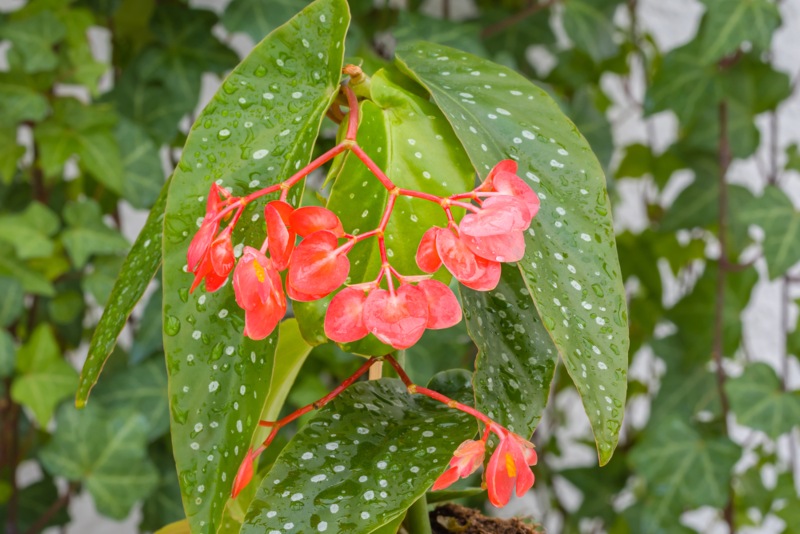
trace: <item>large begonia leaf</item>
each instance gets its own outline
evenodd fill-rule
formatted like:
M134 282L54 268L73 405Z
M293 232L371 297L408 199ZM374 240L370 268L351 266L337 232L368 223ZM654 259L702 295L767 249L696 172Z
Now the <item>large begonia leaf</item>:
M253 534L288 530L287 523L293 523L292 530L298 532L329 532L368 533L393 520L423 494L444 469L458 444L475 435L477 428L473 418L426 397L411 395L398 379L383 379L379 381L361 382L351 387L322 410L301 430L283 450L264 480L249 508L241 534ZM430 387L461 401L470 398L469 375L466 371L450 371L433 377Z
M91 339L88 355L81 374L76 400L76 406L81 407L86 404L90 392L97 380L104 364L113 350L117 339L133 309L142 297L147 287L161 265L162 255L161 249L163 220L169 181L164 186L150 213L146 222L129 253L118 274L102 316Z
M474 182L474 172L449 123L437 107L401 84L411 85L411 81L401 75L383 70L373 75L371 87L372 100L361 103L362 120L357 138L370 156L397 186L443 196L472 189ZM389 196L387 190L353 153L347 153L341 165L334 165L335 179L327 207L339 215L347 232L357 234L369 231L378 227ZM385 232L387 255L393 267L405 275L422 274L415 262L415 253L424 232L432 226L445 226L447 221L441 206L429 201L401 196L397 200ZM374 280L380 270L381 262L377 239L371 238L356 245L348 255L351 265L348 283L354 284ZM368 340L344 346L345 350L361 354L383 354L392 350L370 336ZM321 323L322 307L316 303L297 307L302 321ZM312 340L318 342L324 339L321 326L316 326ZM308 310L316 311L316 318Z
M520 287L517 278L522 276L531 298L581 395L594 432L601 465L609 460L617 442L625 399L629 340L625 295L617 255L609 203L602 169L587 142L546 93L510 69L447 47L418 42L414 47L397 52L400 66L423 84L449 119L478 173L483 178L500 159L513 158L519 162L519 173L539 194L542 206L526 236L526 256L518 263L519 273L507 270L500 284Z
M349 14L344 0L318 0L264 39L223 82L222 86L198 118L188 138L170 188L164 225L164 329L171 398L172 438L187 517L194 532L215 532L220 522L236 470L249 445L265 400L270 377L264 373L273 358L277 334L258 342L243 338L243 312L237 307L230 283L212 295L200 289L190 295L191 276L185 272L187 248L205 211L205 201L212 183L217 182L239 196L287 178L308 161L322 118L337 92ZM233 237L239 251L243 243L259 246L264 239L262 198L248 209ZM299 188L291 193L292 201L299 195Z
M479 349L474 380L476 405L478 409L517 434L529 437L539 422L547 402L558 356L558 352L531 300L529 291L521 276L516 276L515 266L503 265L505 283L494 290L486 292L474 291L462 286L461 291L469 333Z

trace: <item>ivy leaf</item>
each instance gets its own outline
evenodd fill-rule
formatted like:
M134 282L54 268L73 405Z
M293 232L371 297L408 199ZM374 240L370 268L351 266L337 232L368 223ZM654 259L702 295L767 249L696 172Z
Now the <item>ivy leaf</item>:
M24 70L29 73L46 71L55 69L58 64L58 57L52 47L66 36L66 29L53 12L48 10L42 10L25 18L19 18L6 21L0 29L0 37L10 40L13 46L12 51L21 57Z
M22 532L26 532L32 528L36 522L47 514L51 505L59 499L59 491L52 477L46 476L44 478L19 490L17 505L16 518L16 525ZM43 527L54 527L66 525L71 520L66 506L56 510ZM7 510L6 506L0 506L0 524L7 524Z
M25 153L25 148L17 143L17 129L13 127L11 128L0 127L0 183L10 184L13 180L17 171L17 164L20 159ZM2 101L2 95L0 95L0 101Z
M653 515L657 517L665 515L676 508L708 505L721 508L727 502L732 469L741 456L741 448L726 437L704 437L696 429L676 417L651 426L642 440L630 453L631 464L647 482L649 492L656 497L652 511Z
M684 347L685 361L692 362L706 361L712 349L715 308L716 281L718 274L718 265L713 262L708 262L704 271L691 293L678 302L667 314L667 318L679 327L677 334ZM724 354L731 356L741 344L742 328L741 314L749 301L752 290L759 278L754 268L727 274L723 315L724 326L723 339Z
M617 46L613 38L614 30L613 17L620 0L567 0L564 7L563 18L564 29L576 47L587 53L597 62L614 56L617 52Z
M348 389L317 414L286 446L265 478L248 510L241 534L253 534L282 529L288 521L300 532L332 532L367 533L394 519L422 495L445 468L456 447L478 431L471 417L425 397L410 394L399 380L383 379L379 381L360 382ZM435 376L429 387L462 401L470 396L469 375L466 371L452 371Z
M59 226L58 217L46 205L33 201L22 212L0 216L0 240L7 241L13 245L17 256L21 259L42 258L52 256L54 249L54 244L50 237L55 234Z
M763 51L769 48L773 33L780 23L780 14L777 6L768 0L702 0L707 9L706 15L707 19L701 29L702 37L702 61L710 63L736 51L743 42L749 42L756 50Z
M514 432L527 438L531 435L538 424L546 406L558 356L558 351L531 302L530 294L521 277L515 275L513 266L503 265L504 277L508 282L489 292L474 291L464 287L460 287L468 330L479 349L473 379L477 409Z
M21 283L26 293L51 297L55 295L55 290L47 277L27 263L20 260L16 255L13 247L0 239L0 275L7 276L14 278ZM59 263L54 260L53 264Z
M414 48L398 51L399 66L425 86L450 121L479 175L484 178L496 163L506 158L513 158L519 161L519 173L539 194L543 205L526 235L526 254L518 265L532 300L580 392L595 435L601 465L609 460L616 444L625 397L629 339L625 295L620 274L603 172L589 145L546 93L510 69L452 49L428 43L417 43ZM506 270L500 284L520 287L516 272Z
M276 334L260 342L243 338L243 313L236 304L230 283L212 295L201 289L189 295L192 276L185 272L187 248L205 212L205 199L213 182L229 187L238 196L283 180L307 163L325 112L338 91L343 56L344 38L350 17L344 0L317 0L262 41L223 82L222 86L198 118L188 138L170 187L164 224L164 342L169 376L172 440L186 514L194 531L215 532L221 520L236 471L249 446L265 400L270 377L264 375L265 366L271 366L276 344ZM235 231L233 241L258 246L264 239L263 222ZM264 198L251 206L241 219L252 222L254 213L263 215ZM301 190L293 190L289 200L296 202Z
M51 176L59 174L67 160L74 155L78 156L78 165L100 182L116 193L120 193L122 188L122 165L119 148L113 134L113 127L116 122L116 115L110 106L101 104L85 105L73 98L58 98L53 104L53 115L37 125L34 129L34 137L39 144L42 169L46 175Z
M61 240L76 268L83 268L93 254L113 254L127 251L130 245L126 239L117 231L106 226L102 219L100 208L95 200L85 200L80 202L68 204L65 208L64 215L69 227L61 235Z
M158 482L158 474L155 467L146 455L147 422L141 414L134 412L106 411L97 405L92 405L80 411L71 406L63 406L56 418L57 427L52 441L41 450L39 457L45 468L54 475L84 484L93 498L98 510L103 514L119 520L126 517L135 503L149 494Z
M753 363L746 367L743 374L726 382L725 389L731 402L731 408L740 424L765 432L770 438L775 439L791 430L800 420L800 392L782 392L780 381L771 366L764 363Z
M13 372L15 367L16 351L13 338L7 330L0 330L0 377L3 378L10 376Z
M763 251L767 262L770 279L774 279L782 275L800 260L800 214L788 196L776 186L767 186L762 196L749 206L745 206L745 211L739 213L738 218L748 223L760 226L764 231Z
M419 13L413 13L406 10L401 10L396 25L393 30L393 34L399 46L423 38L436 43L453 47L463 51L486 57L487 53L481 42L480 27L477 23L466 21L460 21L456 22L444 19L432 17Z
M164 174L158 148L151 138L147 135L143 128L126 118L121 118L116 126L114 134L121 151L121 160L123 172L122 195L134 207L138 209L149 209L157 199L164 185Z
M11 388L11 397L17 402L31 409L40 427L45 427L51 419L54 409L60 401L73 394L77 385L77 373L63 358L55 338L49 326L42 324L36 328L29 339L17 352L16 368L20 374L14 381Z
M0 295L4 295L1 303L0 301L0 327L8 327L19 318L24 308L24 289L18 280L5 276L0 276Z
M167 379L166 370L163 362L155 359L131 368L124 368L99 385L95 390L95 397L102 406L109 409L121 409L133 405L147 420L147 440L152 441L166 433L169 428L169 417L167 395Z
M144 226L124 262L120 270L99 322L92 337L87 358L84 364L76 397L76 406L80 408L86 404L89 394L114 347L117 339L134 307L138 303L161 264L162 254L162 226L169 182L164 185L160 195L153 207Z
M222 23L230 32L243 32L249 35L254 41L258 42L277 27L283 24L308 4L305 0L274 0L270 2L247 0L233 0L226 8L222 17Z
M46 97L29 84L29 80L20 72L2 72L0 76L0 125L16 127L18 123L28 120L38 121L44 118L48 110L49 105Z
M645 112L651 114L670 109L674 111L682 123L687 123L704 109L714 109L722 93L722 87L716 65L703 61L704 50L699 38L666 54L648 89L645 100Z

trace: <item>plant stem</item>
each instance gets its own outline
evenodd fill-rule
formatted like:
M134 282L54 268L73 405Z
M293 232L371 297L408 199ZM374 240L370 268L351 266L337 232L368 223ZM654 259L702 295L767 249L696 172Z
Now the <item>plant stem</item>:
M728 113L727 102L722 101L719 106L719 147L718 151L719 173L718 225L720 250L720 256L716 284L714 328L714 339L712 353L716 367L717 385L721 403L723 428L728 435L729 402L724 388L726 377L723 365L724 353L724 318L726 279L728 260L727 240L728 222L728 203L726 175L732 159L728 135ZM731 534L735 534L734 510L733 505L733 488L729 485L728 500L723 512L724 518Z
M431 526L427 508L427 501L425 493L421 497L411 505L407 511L406 518L404 522L407 530L411 534L432 534Z

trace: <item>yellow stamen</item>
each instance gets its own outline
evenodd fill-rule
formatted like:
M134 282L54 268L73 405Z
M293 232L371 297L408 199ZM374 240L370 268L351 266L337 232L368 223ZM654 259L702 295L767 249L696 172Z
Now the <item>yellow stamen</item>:
M505 453L505 459L506 467L508 474L511 478L516 477L517 473L516 472L516 468L513 457L510 453Z
M253 260L253 267L255 271L258 281L262 283L264 282L266 274L264 269L257 260Z

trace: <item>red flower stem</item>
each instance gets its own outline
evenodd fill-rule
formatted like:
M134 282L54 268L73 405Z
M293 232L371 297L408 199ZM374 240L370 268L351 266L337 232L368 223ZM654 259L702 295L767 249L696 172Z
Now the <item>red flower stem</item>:
M470 199L477 200L481 197L485 197L502 196L507 195L507 193L486 191L478 191L474 191L456 194L448 197L453 200L464 199Z
M329 393L317 401L300 408L287 416L275 422L263 421L259 421L259 426L267 427L271 427L272 430L269 435L259 448L254 451L254 456L260 455L269 445L273 440L279 429L303 415L313 410L322 408L359 379L362 375L366 373L375 362L381 359L377 357L371 357L354 373L333 390Z
M395 370L400 378L406 386L410 394L418 393L438 401L450 407L466 413L474 417L485 424L487 428L493 425L501 428L503 428L487 416L471 407L465 405L435 391L414 384L396 360L392 356L387 354L383 357Z
M396 186L380 168L364 151L358 144L354 144L349 147L356 155L375 176L388 191L394 190Z
M342 84L342 88L347 98L349 110L348 125L346 136L346 140L355 141L357 133L360 112L357 98L353 90L347 85Z
M456 206L473 211L478 211L478 208L468 203L459 202L450 197L446 198L423 192L401 188L397 190L399 195L423 199L439 204L444 209L450 206Z

